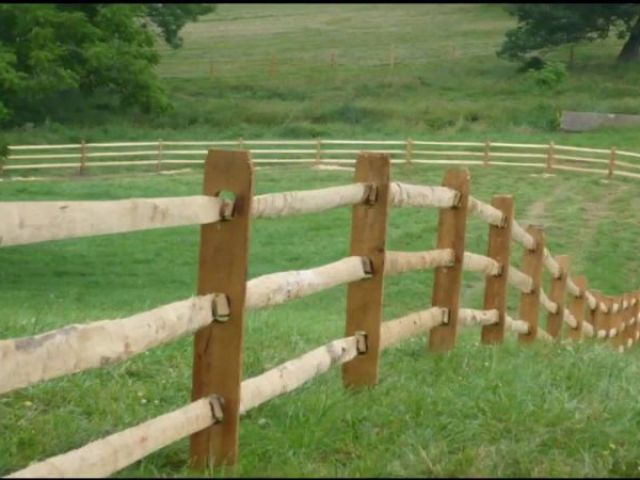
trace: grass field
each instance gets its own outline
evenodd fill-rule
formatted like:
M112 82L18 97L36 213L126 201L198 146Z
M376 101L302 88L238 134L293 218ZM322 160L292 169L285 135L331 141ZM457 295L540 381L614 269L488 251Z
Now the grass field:
M424 337L411 340L383 354L380 386L354 395L343 391L338 368L295 392L251 411L241 422L241 459L235 471L216 471L215 476L637 476L640 471L640 452L635 438L640 421L638 348L622 356L603 344L519 347L512 338L499 349L479 346L479 329L464 330L453 353L441 357L426 354ZM72 323L124 316L193 295L195 287L198 240L197 226L56 242L1 249L0 338L30 335ZM0 476L23 467L33 460L61 453L186 404L190 393L191 338L185 338L117 365L53 380L0 397ZM488 201L493 193L514 193L518 220L545 224L549 247L554 254L571 253L574 272L588 275L591 287L615 295L639 283L640 262L635 245L640 206L635 182L566 175L542 176L523 171L471 169L473 195ZM243 375L249 377L344 334L345 288L337 288L272 309L248 314ZM249 276L321 265L348 254L349 208L326 213L253 222ZM0 200L95 199L198 194L201 187L201 172L184 175L2 184ZM256 170L256 194L350 183L352 172L281 167ZM388 249L418 250L434 248L437 211L394 208L390 222ZM429 305L432 274L428 272L392 277L385 281L385 321ZM121 472L119 476L189 476L186 466L187 440L165 448ZM444 169L396 166L393 178L414 183L439 184ZM481 309L483 281L478 274L464 273L463 306ZM486 251L487 225L472 219L467 230L466 249L480 254ZM509 311L517 314L517 294L510 292ZM514 247L513 264L520 265L521 247Z
M49 122L2 132L14 144L90 141L329 137L451 139L562 143L640 151L637 128L567 135L557 131L557 113L564 109L638 114L640 67L613 63L621 40L578 46L567 83L553 91L541 90L494 54L513 22L499 5L338 5L220 5L217 12L184 29L185 47L176 51L165 50L158 70L175 102L175 111L159 116L117 111L109 99L69 97L48 104ZM497 349L479 346L479 329L462 331L457 349L444 356L427 355L423 336L384 352L379 386L356 394L343 391L338 368L293 393L265 404L241 419L240 462L234 471L214 471L214 476L535 476L640 476L639 348L620 356L607 345L591 342L520 348L512 337ZM70 324L121 317L191 296L195 290L198 244L197 226L55 242L0 249L0 339L31 335ZM0 476L185 405L190 399L192 340L186 337L120 364L57 379L0 397ZM549 249L555 254L571 254L572 272L587 275L591 288L615 295L640 286L640 259L637 254L640 200L637 181L563 172L548 176L522 169L472 168L472 195L488 202L493 194L513 193L520 222L544 224ZM248 314L243 376L250 377L344 334L345 288L337 288L278 307ZM257 220L252 224L249 278L276 271L316 267L348 255L350 211L343 209L320 214L276 220ZM201 192L202 171L194 168L189 174L64 178L44 182L0 182L0 201L99 199L191 195ZM293 167L256 169L256 194L350 183L353 173ZM434 248L437 211L397 209L392 212L387 248L396 251ZM430 304L432 272L394 276L385 281L384 320L389 320ZM187 476L188 442L184 439L123 470L116 476ZM402 166L394 167L393 179L422 184L440 184L445 167ZM483 280L478 274L464 273L462 306L482 308ZM485 254L487 226L471 218L466 239L466 250ZM517 315L518 295L510 292L509 311ZM513 264L520 265L522 249L514 245ZM569 52L560 49L553 57L566 60ZM391 50L397 56L392 70L389 64Z
M199 139L349 137L381 138L496 139L527 142L538 141L607 147L614 144L620 149L640 150L640 142L634 128L565 135L557 131L558 114L562 109L626 113L638 113L640 106L637 90L640 68L636 65L616 65L614 60L622 41L615 39L577 46L575 64L570 68L568 81L556 90L536 87L526 76L516 73L516 66L495 57L506 30L515 24L500 5L420 4L387 5L287 4L272 5L220 4L217 11L184 29L184 48L177 50L163 49L163 59L158 69L175 103L175 112L159 115L143 115L132 110L117 114L113 103L103 98L89 100L71 95L44 106L50 114L48 124L6 132L10 143L78 142L82 137L88 141ZM551 57L566 62L569 51L561 49ZM392 70L388 64L392 50L396 59Z

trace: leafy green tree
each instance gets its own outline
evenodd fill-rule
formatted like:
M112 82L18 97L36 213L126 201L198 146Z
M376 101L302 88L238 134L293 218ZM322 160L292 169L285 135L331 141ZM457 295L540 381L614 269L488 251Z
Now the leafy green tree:
M573 44L583 41L594 41L606 38L613 33L626 41L618 56L619 62L640 61L640 4L625 3L623 4L513 4L506 7L509 13L517 18L517 27L507 32L503 44L498 52L498 56L514 61L525 61L530 54L547 51L552 48L567 44Z
M77 89L87 94L103 89L112 93L123 103L138 106L144 110L166 109L170 106L165 90L161 85L154 69L158 62L157 40L161 39L176 49L181 45L180 30L188 22L197 20L199 16L212 12L216 6L205 4L90 4L69 3L65 4L0 4L0 120L11 118L12 112L26 106L36 104L46 98L61 91Z

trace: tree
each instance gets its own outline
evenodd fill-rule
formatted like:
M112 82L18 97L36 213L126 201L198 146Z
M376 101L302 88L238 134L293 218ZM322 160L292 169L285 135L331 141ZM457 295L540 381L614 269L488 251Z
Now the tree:
M8 119L14 111L26 106L36 104L44 98L66 90L79 90L88 95L102 88L112 93L123 103L138 106L147 111L169 107L166 91L161 85L154 69L158 62L157 39L161 38L174 48L181 46L180 30L186 23L214 10L215 6L206 4L90 4L69 3L65 4L0 4L0 120Z
M640 60L640 4L625 3L623 4L513 4L506 7L511 15L517 17L518 24L514 29L507 31L505 41L498 52L498 56L514 61L523 61L527 59L527 55L567 44L573 44L583 41L594 41L607 38L611 33L615 33L620 39L627 39L618 56L618 61L627 62Z

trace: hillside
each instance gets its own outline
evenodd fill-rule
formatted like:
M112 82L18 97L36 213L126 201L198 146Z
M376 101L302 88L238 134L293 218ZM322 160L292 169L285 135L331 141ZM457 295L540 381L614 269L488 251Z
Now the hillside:
M563 109L626 113L640 113L640 98L637 94L640 66L615 64L614 58L622 42L616 39L576 47L576 63L571 67L568 81L554 92L536 86L513 65L495 57L505 31L515 23L499 5L462 4L346 5L331 4L275 5L220 4L217 12L184 29L184 48L177 50L164 49L159 71L170 90L177 110L163 115L143 115L137 112L113 113L113 107L105 98L88 102L76 97L52 105L49 125L9 132L13 142L35 143L61 141L165 138L221 139L225 138L380 137L495 138L523 141L556 141L569 144L638 149L640 143L634 129L567 135L557 132L558 112ZM560 60L568 60L568 52L562 49L552 56Z

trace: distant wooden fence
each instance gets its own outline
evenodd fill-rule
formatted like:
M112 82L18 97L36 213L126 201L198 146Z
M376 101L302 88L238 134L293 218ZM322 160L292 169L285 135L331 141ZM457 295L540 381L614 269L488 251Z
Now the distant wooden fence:
M494 165L564 170L640 178L640 153L610 148L589 148L550 144L526 144L495 142L459 142L406 140L335 140L325 139L303 140L238 140L232 141L169 141L102 143L90 143L51 145L10 145L10 154L3 170L8 171L47 169L63 169L83 173L90 169L103 169L109 167L146 166L159 171L170 165L201 165L208 148L234 148L250 150L254 163L329 164L354 164L354 156L361 151L373 150L390 155L391 163L424 164Z
M383 153L360 153L356 162L354 183L328 188L253 196L252 164L247 151L210 151L205 164L203 194L189 197L100 201L66 201L0 202L0 247L8 247L52 240L192 224L201 224L198 295L125 318L74 325L28 337L0 340L0 394L47 380L125 360L151 348L189 334L195 334L191 404L63 454L32 464L8 477L82 477L107 476L177 440L191 436L191 463L198 469L208 464L233 464L237 460L239 416L273 398L293 390L332 367L341 363L343 383L350 388L376 385L380 352L412 336L429 333L428 346L431 353L454 349L460 326L480 325L483 344L502 343L506 330L517 334L520 343L560 340L565 323L569 337L575 340L587 337L609 341L622 352L639 339L640 292L611 296L587 289L586 278L570 274L569 256L553 256L545 246L543 228L535 226L522 227L513 216L514 207L511 195L495 195L489 205L470 195L470 176L466 169L447 170L441 186L422 186L390 181L390 155ZM281 304L342 284L348 284L345 336L252 378L242 379L243 312ZM273 273L246 280L250 219L306 214L346 206L353 208L349 257L308 270ZM439 208L437 243L435 250L410 252L387 251L385 246L389 207ZM382 321L383 277L434 268L435 272L431 301L426 308L389 321ZM459 308L462 271L475 271L485 276L485 292L482 310ZM487 256L465 251L465 231L468 217L475 216L489 225ZM519 311L512 317L505 308L508 284L520 291ZM520 267L513 266L512 242L524 247ZM547 295L541 282L543 267L552 274ZM547 313L546 329L538 328L540 305Z

